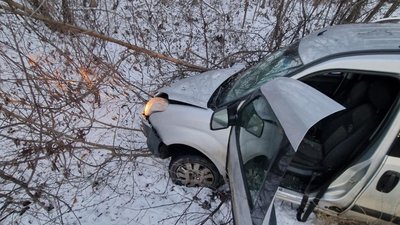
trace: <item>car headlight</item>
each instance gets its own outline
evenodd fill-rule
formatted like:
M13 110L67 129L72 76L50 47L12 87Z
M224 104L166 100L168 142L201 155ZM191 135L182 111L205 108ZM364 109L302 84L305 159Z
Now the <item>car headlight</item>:
M144 114L145 116L149 116L154 112L160 112L166 110L166 109L168 105L169 104L167 99L159 97L154 97L147 102L144 109Z

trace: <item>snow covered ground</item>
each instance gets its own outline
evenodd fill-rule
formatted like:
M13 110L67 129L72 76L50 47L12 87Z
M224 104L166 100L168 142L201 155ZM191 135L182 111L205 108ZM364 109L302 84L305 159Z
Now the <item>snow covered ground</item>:
M154 224L232 224L232 218L229 200L224 202L220 200L227 196L212 191L206 188L190 188L178 186L171 183L168 177L167 170L168 160L160 160L149 157L144 158L140 158L135 162L130 164L116 177L110 178L105 182L90 186L84 191L74 196L73 211L65 215L63 220L65 224L102 225L114 225L129 224L147 225ZM295 211L296 207L284 202L278 201L276 204L278 224L286 225L301 224L307 225L314 224L323 224L311 216L307 223L299 223L295 218ZM31 215L23 218L20 224L41 224Z

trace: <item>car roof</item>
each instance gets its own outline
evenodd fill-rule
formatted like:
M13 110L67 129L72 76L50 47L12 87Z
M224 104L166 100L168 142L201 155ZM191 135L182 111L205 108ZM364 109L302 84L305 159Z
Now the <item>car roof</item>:
M343 54L364 51L378 52L381 51L393 51L398 50L400 54L400 24L383 24L374 23L370 24L352 24L331 26L314 32L300 40L299 47L299 54L304 64L307 64L325 57L337 54Z

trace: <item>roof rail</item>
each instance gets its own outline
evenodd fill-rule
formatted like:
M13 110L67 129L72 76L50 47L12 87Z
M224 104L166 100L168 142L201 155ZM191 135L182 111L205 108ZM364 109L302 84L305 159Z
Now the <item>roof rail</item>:
M372 21L372 23L399 23L400 25L400 17L387 17L389 18L384 18Z

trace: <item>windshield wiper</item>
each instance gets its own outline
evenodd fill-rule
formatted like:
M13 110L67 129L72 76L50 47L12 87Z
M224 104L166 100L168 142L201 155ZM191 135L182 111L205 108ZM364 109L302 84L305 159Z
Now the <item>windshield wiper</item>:
M240 71L230 77L221 84L213 94L211 97L209 102L208 105L211 109L215 109L219 104L221 101L220 102L220 97L225 94L227 90L228 90L232 87L235 82L237 78L242 72L243 70Z

